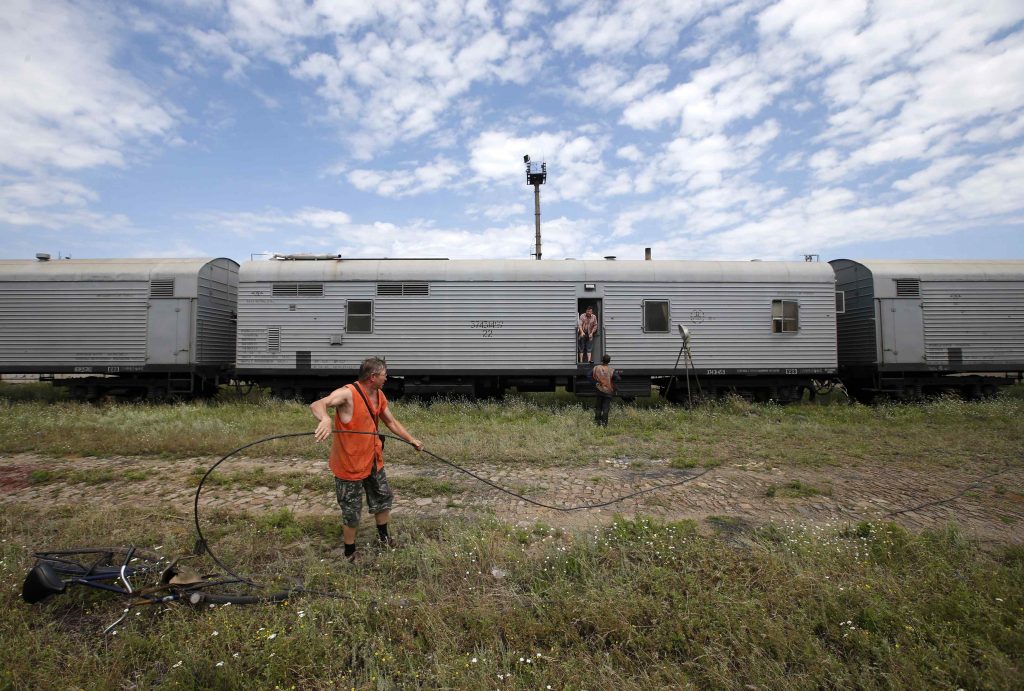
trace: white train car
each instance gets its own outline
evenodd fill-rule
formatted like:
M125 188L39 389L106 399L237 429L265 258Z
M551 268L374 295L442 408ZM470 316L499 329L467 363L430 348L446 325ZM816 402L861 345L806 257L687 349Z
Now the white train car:
M128 259L52 260L41 254L38 261L0 260L0 373L79 374L55 382L68 387L77 398L96 398L108 393L156 398L212 393L220 380L230 378L234 357L238 264L231 259Z
M388 359L392 387L408 393L496 394L508 388L536 391L562 386L582 394L592 391L588 368L578 367L575 334L578 314L592 306L600 324L594 355L595 363L606 351L623 374L622 395L646 395L653 384L665 385L684 374L679 325L690 330L693 370L706 394L736 391L759 399L794 400L816 380L836 373L835 277L828 264L797 262L616 261L556 261L394 260L284 257L240 266L236 376L267 384L279 395L312 397L352 379L365 356L378 355Z
M934 260L903 261L838 259L830 262L836 272L837 288L844 297L845 309L837 317L838 351L842 381L859 397L866 401L879 393L902 398L913 398L943 389L957 389L970 398L995 395L998 386L1021 378L1024 367L1024 261Z

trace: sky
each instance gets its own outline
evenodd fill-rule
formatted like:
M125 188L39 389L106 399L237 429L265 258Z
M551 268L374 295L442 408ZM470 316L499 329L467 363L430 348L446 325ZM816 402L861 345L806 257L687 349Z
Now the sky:
M3 0L0 23L0 258L29 258L46 251L55 258L228 256L240 262L275 253L339 254L345 257L425 257L529 260L534 252L534 189L527 184L523 156L547 163L547 182L541 187L542 259L643 258L721 260L832 258L1024 258L1024 3L1019 0L680 0L487 2L483 0L153 0L145 2Z

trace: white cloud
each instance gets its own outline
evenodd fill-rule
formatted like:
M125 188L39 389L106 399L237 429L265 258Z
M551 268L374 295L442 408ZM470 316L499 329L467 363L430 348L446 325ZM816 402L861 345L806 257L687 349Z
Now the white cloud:
M600 63L583 70L576 76L578 87L573 94L584 104L600 106L606 108L625 105L645 95L656 86L668 78L670 71L665 64L646 64L634 73L612 65Z
M99 196L93 191L79 183L68 179L45 176L20 176L0 179L0 224L23 228L39 227L56 230L70 228L112 232L131 231L132 225L128 218L121 214L104 213L91 210L89 206L99 201Z
M346 177L353 186L363 191L370 191L385 197L401 197L417 195L437 190L448 186L458 175L460 171L459 163L439 155L432 162L410 169L394 171L378 171L366 169L351 170Z
M528 24L539 16L547 14L549 5L543 0L518 0L513 3L508 3L503 10L502 24L506 29L515 30L526 28Z
M45 6L10 0L0 22L0 221L12 230L84 228L88 237L136 231L117 206L148 211L122 195L160 194L160 210L215 205L214 194L257 196L262 209L198 216L203 241L229 235L248 253L253 238L291 252L316 247L356 255L528 256L532 249L532 192L525 184L522 155L549 163L544 197L545 257L599 255L642 256L642 246L655 246L656 257L791 256L857 241L922 236L979 226L1020 227L1024 206L1020 193L1024 115L1024 5L1015 0L898 2L894 0L687 0L492 3L485 0L429 0L425 2L327 0L160 0L113 15L106 8L56 0ZM112 178L104 168L130 168L156 149L187 140L202 142L144 160L153 169ZM326 166L342 185L303 177ZM185 166L201 184L176 184ZM158 192L149 186L167 164L168 175Z
M34 208L52 206L82 206L98 200L98 195L84 186L71 180L49 178L37 179L12 178L13 182L0 181L0 199L5 207Z
M928 167L893 183L893 188L905 192L909 192L926 189L946 180L952 174L970 163L970 158L966 156L956 156L933 161Z
M417 219L401 224L384 222L356 223L344 212L321 209L302 209L289 212L277 208L259 212L205 212L193 216L206 232L239 234L257 242L255 233L270 234L286 239L283 246L267 248L267 252L317 251L340 254L344 257L373 257L528 258L534 250L534 225L524 213L515 214L523 221L478 229L444 228L431 221ZM598 238L588 220L557 217L543 221L542 251L545 258L582 257ZM318 230L315 234L295 230L312 227ZM318 224L311 223L311 219L320 220Z
M527 213L533 213L527 211L527 207L525 203L513 203L509 204L471 205L466 208L467 213L473 216L479 216L493 220L507 220L516 218L521 219L527 217Z
M623 113L623 123L639 129L652 129L666 122L680 121L683 131L694 136L700 136L720 132L740 120L753 118L769 105L777 94L782 93L786 87L786 80L762 70L755 55L721 55L708 67L695 71L689 81L662 92L657 92L627 106Z
M583 3L575 12L555 24L551 32L553 46L561 51L581 50L588 55L619 55L639 49L651 55L663 54L677 44L681 30L701 12L701 2L680 2L676 0L636 0L626 3L606 1Z
M229 61L229 73L247 67L243 61L263 58L287 67L294 78L313 84L323 104L325 117L333 122L361 159L399 142L416 139L451 125L446 119L474 87L495 82L525 83L545 58L539 38L519 35L525 19L544 9L528 4L506 14L504 23L482 2L404 3L392 0L372 4L321 0L307 3L302 0L233 0L228 4L227 27L223 34L192 31L192 37L203 50ZM221 42L221 35L229 39L230 45Z
M196 223L204 232L227 232L249 240L255 239L254 235L279 233L293 237L296 228L308 227L329 232L348 227L351 223L351 217L343 211L308 207L289 213L274 209L257 212L205 212L190 214L189 220Z
M605 185L605 169L602 158L604 144L588 136L574 136L568 132L542 133L529 137L520 137L504 131L486 131L470 144L470 166L481 182L525 184L525 169L522 155L530 155L533 160L547 162L549 178L544 192L550 200L566 199L586 203L596 190Z
M125 166L130 147L167 136L175 125L175 116L142 82L114 66L114 37L102 23L111 19L80 10L76 5L59 2L43 4L26 0L9 0L4 7L4 16L0 24L0 75L0 133L0 166L23 171L37 171L49 168L72 170L105 166Z

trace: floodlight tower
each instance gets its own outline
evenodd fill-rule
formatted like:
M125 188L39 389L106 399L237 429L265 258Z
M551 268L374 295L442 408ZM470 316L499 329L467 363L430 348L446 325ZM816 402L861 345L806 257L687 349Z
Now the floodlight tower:
M540 261L542 256L541 250L540 201L540 185L546 183L546 162L531 162L529 155L524 155L524 161L526 168L527 184L534 186L535 200L535 258Z

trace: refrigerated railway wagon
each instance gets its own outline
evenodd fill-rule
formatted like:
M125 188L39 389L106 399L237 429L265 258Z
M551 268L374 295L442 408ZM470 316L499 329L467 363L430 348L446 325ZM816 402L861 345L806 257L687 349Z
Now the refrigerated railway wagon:
M214 392L219 382L231 377L235 347L238 263L226 258L176 259L50 260L43 254L38 261L0 260L0 372L74 376L54 380L78 398L94 399L106 394L148 398L185 397Z
M837 316L839 375L852 394L865 401L879 395L911 399L944 390L956 390L970 398L995 395L998 386L1020 379L1024 366L1024 261L898 261L837 259L830 262L837 276L837 289L846 307Z
M760 399L795 400L817 380L836 373L835 278L828 264L802 262L437 260L306 259L285 257L242 264L240 269L237 377L267 384L279 396L315 397L353 378L363 357L386 356L395 393L493 395L513 387L521 391L551 390L560 386L583 395L593 392L589 368L579 366L575 335L578 314L592 306L600 324L593 361L607 351L623 375L619 390L623 396L648 395L652 386L682 381L687 360L681 357L680 325L691 333L692 372L706 395L736 392Z

